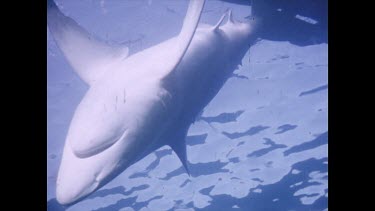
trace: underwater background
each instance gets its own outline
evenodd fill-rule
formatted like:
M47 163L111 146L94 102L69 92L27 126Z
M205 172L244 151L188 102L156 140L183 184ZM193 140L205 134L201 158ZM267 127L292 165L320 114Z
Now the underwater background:
M259 12L264 18L258 42L252 46L243 59L242 65L233 75L190 127L187 140L187 155L191 176L187 175L178 158L168 146L163 147L128 168L115 179L82 201L69 207L62 207L55 200L56 177L68 128L75 109L88 87L73 71L56 45L47 28L47 206L49 211L58 210L80 211L91 210L99 211L112 210L204 210L208 211L225 210L276 210L281 211L328 210L328 75L327 0L264 0L269 4ZM55 0L62 12L71 17L91 33L103 39L127 45L131 54L157 44L178 34L189 2L184 0ZM245 20L251 13L251 4L245 0L207 0L200 22L215 25L226 9L231 9L236 20Z

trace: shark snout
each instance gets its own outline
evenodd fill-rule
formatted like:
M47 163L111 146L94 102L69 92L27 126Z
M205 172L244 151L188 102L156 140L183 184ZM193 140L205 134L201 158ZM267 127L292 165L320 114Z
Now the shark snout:
M120 142L98 154L85 158L80 158L75 154L70 145L65 146L63 155L57 179L56 188L56 198L59 203L63 205L71 205L82 200L99 188L109 180L118 175L124 165L127 166L128 164L127 160L123 158L125 146L120 144L128 143L126 142Z
M70 178L63 178L57 181L56 192L56 198L59 203L63 205L70 205L76 202L85 197L94 191L99 185L99 181L94 178L94 177L90 179L86 178L83 178L86 181L82 181L82 178L77 177L73 175L72 174Z

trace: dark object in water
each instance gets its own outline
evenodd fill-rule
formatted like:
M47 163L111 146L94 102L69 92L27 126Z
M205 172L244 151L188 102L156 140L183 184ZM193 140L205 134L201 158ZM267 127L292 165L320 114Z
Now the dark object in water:
M327 23L328 11L328 0L306 0L302 1L298 0L251 0L252 8L252 16L260 17L262 20L262 25L260 28L260 32L259 36L263 39L275 41L288 41L296 45L302 46L325 43L328 43L328 27ZM302 16L314 20L315 24L314 24L295 18Z

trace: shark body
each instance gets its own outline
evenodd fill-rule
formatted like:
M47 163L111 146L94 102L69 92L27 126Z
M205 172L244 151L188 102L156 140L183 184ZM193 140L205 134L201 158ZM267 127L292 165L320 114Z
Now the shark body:
M68 205L78 202L113 179L130 166L160 147L168 145L174 150L188 172L185 140L188 129L199 113L213 98L240 63L251 44L256 39L254 35L257 21L253 19L245 23L235 21L230 11L224 14L216 25L198 25L204 4L204 0L191 0L179 35L159 44L129 56L127 47L109 46L95 39L72 19L62 14L53 1L48 1L48 26L56 42L68 61L78 74L90 87L75 111L66 139L57 179L56 197L59 204ZM226 23L222 24L226 18Z

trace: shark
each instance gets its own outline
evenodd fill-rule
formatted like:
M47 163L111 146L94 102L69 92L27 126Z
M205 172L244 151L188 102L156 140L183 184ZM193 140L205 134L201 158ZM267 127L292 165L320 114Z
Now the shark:
M181 161L186 171L190 176L187 159L185 139L190 125L195 122L196 117L214 97L239 65L251 45L256 39L256 32L259 24L256 18L243 22L235 20L230 10L226 11L215 25L199 23L205 0L190 0L182 26L178 35L151 47L130 55L127 47L108 44L96 38L71 18L63 14L53 0L47 0L47 25L56 43L73 69L89 87L74 113L67 133L56 183L56 199L62 205L69 206L82 200L115 178L130 166L164 145L170 146Z

